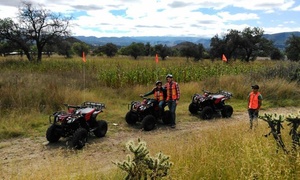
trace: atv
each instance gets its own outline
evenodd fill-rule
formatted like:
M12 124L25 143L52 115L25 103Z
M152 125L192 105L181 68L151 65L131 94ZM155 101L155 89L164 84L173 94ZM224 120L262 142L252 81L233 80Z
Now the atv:
M151 98L147 98L143 97L143 101L132 101L128 106L129 111L127 113L125 117L126 122L130 125L133 125L137 123L137 122L141 124L141 129L145 130L146 131L150 131L154 129L156 124L158 123L160 119L162 120L163 124L170 124L171 122L171 114L169 110L165 111L164 109L160 114L158 104L156 100ZM166 105L165 103L164 108Z
M192 101L189 106L189 110L191 114L195 115L199 115L203 119L211 119L216 115L220 116L224 118L229 118L233 114L233 110L232 106L228 105L225 105L225 101L231 98L232 97L232 93L225 91L220 91L216 93L212 93L208 91L203 90L205 94L197 94L197 93L192 96Z
M47 140L51 143L57 142L62 137L71 137L71 141L73 148L80 149L84 147L87 140L89 134L94 134L95 136L100 138L105 136L108 128L107 122L104 120L96 120L98 114L102 112L106 105L102 103L92 102L85 102L80 105L75 105L63 104L67 107L68 111L58 111L49 116L49 121L51 125L49 127L46 132L46 136Z

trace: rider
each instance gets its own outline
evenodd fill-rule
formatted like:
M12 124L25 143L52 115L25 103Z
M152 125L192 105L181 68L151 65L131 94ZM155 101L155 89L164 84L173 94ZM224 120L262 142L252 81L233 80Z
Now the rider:
M163 111L166 98L167 94L166 89L162 87L162 81L158 80L157 82L156 80L156 87L155 87L150 91L144 94L140 94L141 97L145 97L149 95L154 94L154 97L159 108L159 117L161 117Z

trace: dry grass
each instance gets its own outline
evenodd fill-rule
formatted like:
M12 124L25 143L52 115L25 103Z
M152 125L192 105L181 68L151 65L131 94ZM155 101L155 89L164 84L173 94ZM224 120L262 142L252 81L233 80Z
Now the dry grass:
M262 122L256 131L247 132L247 115L240 116L246 109L246 98L252 84L259 84L264 98L263 110L273 107L282 106L299 106L299 86L295 81L291 82L285 79L278 77L267 79L260 77L260 73L256 73L256 69L249 71L247 64L237 62L227 66L207 61L202 62L203 64L182 60L162 62L158 65L161 71L150 74L145 70L145 74L137 73L145 67L150 71L156 68L152 61L142 60L135 61L126 59L119 61L112 59L98 59L99 65L95 62L87 64L86 78L84 82L82 67L79 59L67 60L61 59L52 64L48 62L41 65L29 65L25 62L22 68L12 62L10 67L2 67L0 74L0 102L1 106L0 135L2 140L13 137L26 137L42 139L48 126L48 115L57 110L62 110L62 103L79 104L85 101L95 101L104 102L107 108L99 115L99 119L104 119L108 121L109 127L107 138L91 144L85 150L77 151L56 147L52 148L44 145L39 141L24 147L24 155L30 153L26 158L15 160L16 156L23 156L12 153L8 154L8 159L2 158L0 162L0 178L7 179L121 179L125 175L110 163L111 161L125 159L124 145L129 140L139 138L145 140L151 153L157 153L161 151L165 154L170 156L174 165L171 169L171 179L181 180L186 179L298 179L300 170L299 153L295 157L283 154L281 150L276 154L276 144L272 138L263 138L262 135L268 132L267 125ZM124 120L128 104L133 100L141 100L138 95L146 92L153 88L155 80L160 79L164 81L164 76L173 67L174 80L178 80L182 94L177 110L178 130L173 131L167 128L163 128L147 133L127 126ZM200 121L198 117L189 115L188 106L194 93L201 93L203 89L215 92L221 89L232 92L234 96L228 103L233 106L234 110L233 120ZM124 73L124 77L128 77L125 72L135 72L144 79L133 85L127 84L119 88L103 85L100 71L106 69L106 73L112 68L112 72L117 72L117 65ZM0 144L0 150L8 149L13 146L8 142ZM288 143L290 138L285 129L283 136ZM260 64L249 64L251 68L264 66ZM195 78L199 75L199 80L186 81ZM294 109L288 113L297 113ZM196 74L199 70L204 74ZM106 74L107 78L114 74ZM67 63L62 67L61 62ZM46 65L51 65L48 70ZM114 122L118 126L112 126Z

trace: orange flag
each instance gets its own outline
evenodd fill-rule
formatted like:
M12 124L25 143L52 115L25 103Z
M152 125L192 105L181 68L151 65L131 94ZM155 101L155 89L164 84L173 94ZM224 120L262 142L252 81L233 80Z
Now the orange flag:
M86 62L85 52L83 50L82 54L82 58L83 62Z
M158 63L159 62L158 55L157 53L155 57L155 62Z
M225 55L223 53L222 55L222 61L227 62L227 59Z

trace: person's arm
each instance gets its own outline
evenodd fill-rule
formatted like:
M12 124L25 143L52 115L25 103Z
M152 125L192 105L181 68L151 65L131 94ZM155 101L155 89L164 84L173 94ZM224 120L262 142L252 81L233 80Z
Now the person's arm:
M154 94L154 89L152 89L152 90L144 94L142 94L143 97L150 96L148 95Z
M262 98L263 100L261 93L258 98L258 108L259 110L262 105Z
M250 94L248 94L247 101L247 109L249 109L250 99Z

